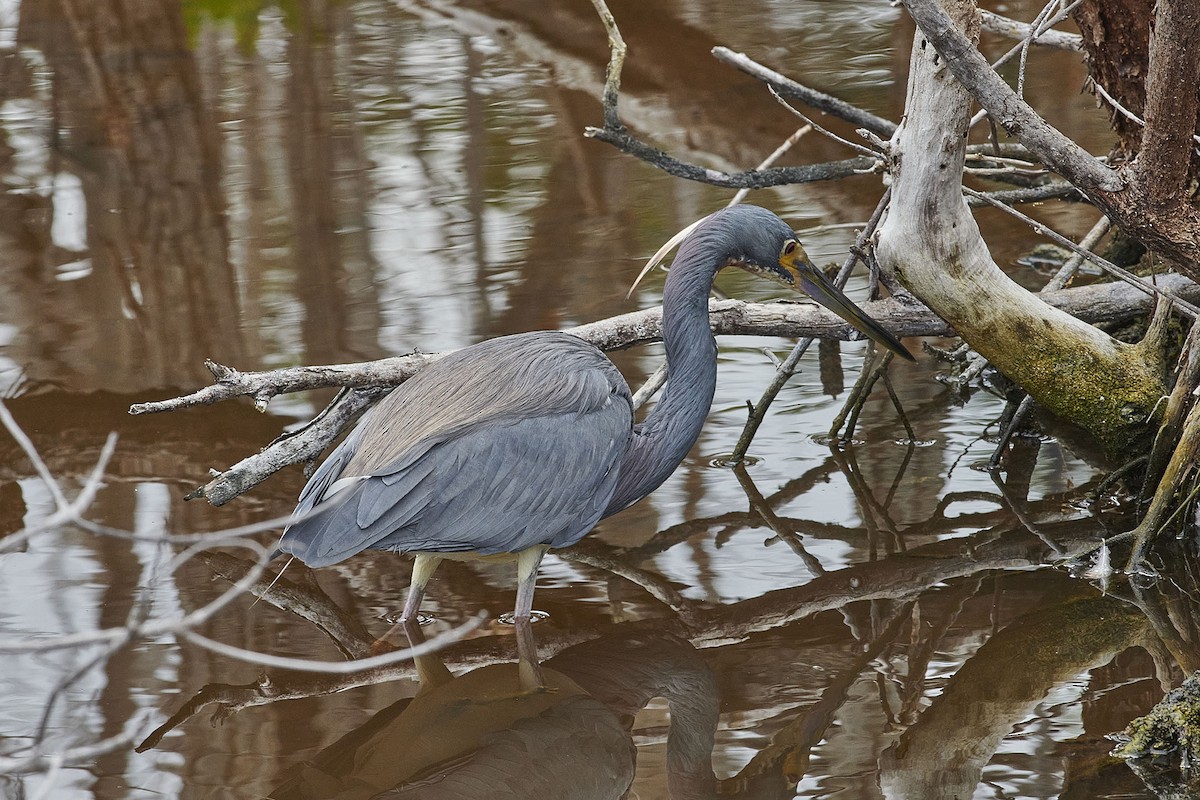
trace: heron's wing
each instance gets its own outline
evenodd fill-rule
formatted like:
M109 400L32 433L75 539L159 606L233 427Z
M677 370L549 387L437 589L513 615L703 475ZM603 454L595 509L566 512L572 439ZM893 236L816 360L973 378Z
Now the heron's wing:
M613 492L630 433L631 411L615 402L607 408L584 415L535 416L512 423L481 425L432 447L406 467L366 477L333 497L327 510L288 528L280 544L282 550L295 554L312 567L332 564L368 548L408 551L501 553L518 551L539 543L562 547L577 540L598 521Z
M426 443L446 440L469 428L494 422L505 423L539 415L578 414L600 406L615 392L629 393L625 380L602 352L570 334L552 331L512 335L485 341L442 357L383 398L359 424L360 436L352 458L345 468L346 475L368 475L403 462Z
M332 564L367 548L440 551L510 552L541 543L562 546L578 539L595 524L610 498L631 432L632 413L628 386L601 352L567 334L531 334L492 340L443 359L388 396L387 405L377 406L320 468L302 494L299 511L317 509L316 515L288 527L279 546L313 566ZM433 370L432 376L410 388L410 384Z
M539 544L561 547L575 542L595 525L613 493L622 457L630 435L630 412L616 406L584 416L560 415L534 418L474 431L431 450L428 459L438 461L438 467L398 506L388 504L387 492L368 481L362 488L364 502L373 494L380 496L375 505L360 504L359 522L371 528L395 531L378 541L377 547L402 550L469 551L485 554L514 552ZM373 520L368 514L383 509L383 513ZM410 513L414 505L421 509L416 516Z

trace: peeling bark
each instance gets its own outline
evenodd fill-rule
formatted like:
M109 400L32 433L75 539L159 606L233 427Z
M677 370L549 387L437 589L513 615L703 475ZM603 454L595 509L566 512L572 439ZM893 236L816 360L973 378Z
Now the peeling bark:
M1150 20L1155 0L1086 0L1070 15L1083 34L1083 44L1090 76L1128 111L1139 117L1144 117L1145 99L1145 81L1149 54ZM1115 163L1130 160L1140 147L1142 128L1107 102L1094 90L1103 106L1108 110L1110 121L1119 139L1110 154Z

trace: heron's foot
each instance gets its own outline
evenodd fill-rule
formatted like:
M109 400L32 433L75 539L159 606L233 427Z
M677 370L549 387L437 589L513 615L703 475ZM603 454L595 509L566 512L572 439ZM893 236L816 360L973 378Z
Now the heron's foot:
M539 622L549 618L549 613L537 610L532 610L527 620L522 620L515 615L515 613L509 612L500 615L497 619L498 622L505 625L517 625L523 622L527 622L531 624Z
M438 620L436 616L422 612L418 612L410 619L404 617L403 612L400 614L387 614L381 618L386 622L391 623L398 628L411 624L424 627Z

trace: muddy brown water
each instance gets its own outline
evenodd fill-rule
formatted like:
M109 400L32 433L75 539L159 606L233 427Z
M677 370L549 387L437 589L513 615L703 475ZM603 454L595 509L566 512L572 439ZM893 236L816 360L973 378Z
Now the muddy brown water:
M492 622L442 656L455 680L429 680L421 696L408 665L365 680L265 669L210 652L169 633L139 638L99 659L95 646L0 655L0 755L19 756L38 740L48 753L126 733L137 743L195 696L208 702L140 753L130 745L48 773L0 776L0 796L65 798L368 797L407 781L438 797L706 797L1150 797L1104 739L1159 699L1164 679L1194 666L1184 647L1163 646L1143 613L1051 565L1125 523L1081 508L1103 470L1054 434L1018 442L998 477L983 471L1002 400L981 391L964 404L934 378L947 368L928 354L890 374L918 437L909 443L886 395L871 396L852 445L831 451L824 437L864 362L861 342L811 352L765 422L743 473L719 466L774 368L762 349L785 354L791 341L733 337L722 340L717 400L696 450L655 495L597 527L581 560L547 558L535 602L550 618L533 628L550 692L521 691L512 631ZM0 379L9 409L70 495L82 485L111 430L120 441L87 517L140 539L55 528L0 556L0 640L43 640L123 626L135 608L161 620L195 610L225 590L220 563L194 558L170 571L174 548L152 541L156 534L212 531L287 514L304 479L297 466L223 508L183 500L198 483L315 413L330 393L277 398L262 415L240 401L158 417L127 417L127 405L206 384L205 357L243 369L361 360L398 352L451 349L499 334L582 323L657 303L661 278L623 300L642 260L673 232L728 200L731 192L674 180L581 134L596 123L606 41L588 3L413 0L239 5L140 1L5 5L0 17L4 269L0 271ZM755 165L798 125L753 81L712 60L707 51L722 44L894 119L900 115L911 26L888 2L619 2L611 3L630 48L622 108L630 127L686 159L730 170ZM880 194L878 176L753 193L801 230L817 263L839 261ZM408 560L371 553L297 579L370 637L382 634L404 601ZM341 653L312 622L243 597L198 628L208 638L274 655L339 660ZM1052 121L1098 152L1108 141L1103 117L1079 90L1085 72L1074 54L1033 52L1026 91ZM513 581L508 567L445 563L429 589L430 635L512 607ZM0 436L0 522L8 532L47 520L54 500L10 438ZM1035 240L1024 228L990 211L978 215L999 262L1030 287L1042 280L1015 261ZM1034 212L1076 238L1096 220L1088 207L1045 205ZM652 346L613 355L635 386L656 368L662 349ZM594 563L615 556L642 571L676 607ZM839 145L808 135L790 163L846 157ZM771 299L772 287L725 275L718 287L736 297ZM1029 20L1038 8L1018 1L1003 10Z

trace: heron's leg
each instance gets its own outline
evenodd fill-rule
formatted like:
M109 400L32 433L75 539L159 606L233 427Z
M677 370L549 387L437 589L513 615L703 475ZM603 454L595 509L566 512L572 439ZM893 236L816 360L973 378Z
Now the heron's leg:
M424 694L452 680L453 676L436 653L426 653L414 658L414 663L416 670L419 684L418 695ZM403 627L409 641L409 645L414 648L426 642L425 635L414 619L403 623L399 623L396 627Z
M417 553L414 561L410 586L405 605L400 618L401 623L416 619L426 586L442 559L440 556L424 553Z
M549 547L545 545L539 545L520 551L517 555L518 586L513 618L514 622L528 621L531 617L532 605L538 566Z
M537 654L537 647L530 620L517 620L515 624L515 634L518 658L518 671L520 688L525 692L531 692L545 688L546 684Z
M411 643L416 644L412 640L412 628L418 626L418 613L426 585L442 559L439 555L417 554L414 561L411 580L406 602L399 619L388 631L371 645L371 654L376 655L393 651L394 647L389 641L401 628L407 632Z

